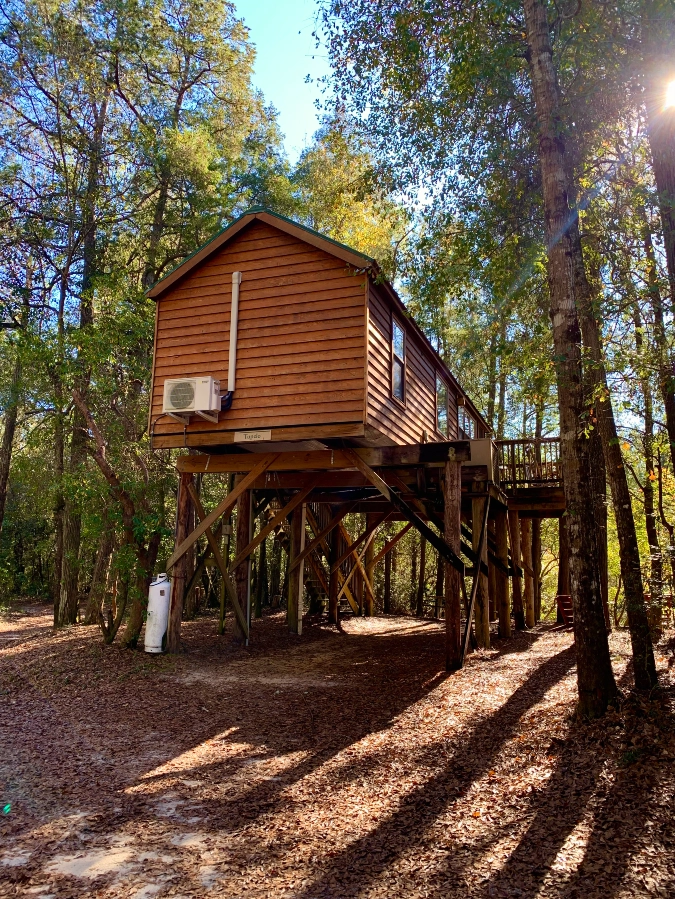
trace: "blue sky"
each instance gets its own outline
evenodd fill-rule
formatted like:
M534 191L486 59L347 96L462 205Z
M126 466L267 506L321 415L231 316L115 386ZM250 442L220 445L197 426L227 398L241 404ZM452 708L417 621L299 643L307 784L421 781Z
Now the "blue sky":
M279 113L279 124L285 136L285 145L290 159L294 162L305 145L310 141L319 123L314 102L320 95L320 88L316 83L305 84L306 75L316 79L329 72L326 56L321 50L317 51L312 33L314 29L317 11L315 0L235 0L238 15L243 18L250 31L250 40L256 46L257 54L254 83L264 94L266 102L272 102Z

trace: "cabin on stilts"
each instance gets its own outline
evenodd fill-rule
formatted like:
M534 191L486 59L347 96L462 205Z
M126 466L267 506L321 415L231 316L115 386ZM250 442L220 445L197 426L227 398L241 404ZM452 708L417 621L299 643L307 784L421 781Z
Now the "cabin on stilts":
M533 622L531 545L526 520L561 513L564 507L557 466L557 442L493 442L486 421L415 322L374 260L265 208L246 212L153 286L147 294L157 301L149 428L153 448L186 448L176 462L180 475L174 552L168 562L172 577L168 648L178 648L184 595L209 556L221 572L223 589L234 611L236 637L248 641L251 621L251 555L267 536L288 521L287 620L291 632L302 634L304 588L326 599L329 619L337 623L342 603L356 614L372 615L376 607L373 568L398 540L393 536L376 555L373 542L379 526L400 520L399 536L414 526L445 562L444 597L448 669L461 667L470 639L480 647L489 647L491 620L498 621L500 635L510 636L512 612L517 628ZM203 508L194 477L217 473L235 476L227 495L209 511ZM365 513L365 529L361 535L348 534L344 520L349 513ZM236 503L237 517L230 556L226 522ZM188 566L200 537L207 542L200 559ZM254 534L254 523L267 508L267 522Z

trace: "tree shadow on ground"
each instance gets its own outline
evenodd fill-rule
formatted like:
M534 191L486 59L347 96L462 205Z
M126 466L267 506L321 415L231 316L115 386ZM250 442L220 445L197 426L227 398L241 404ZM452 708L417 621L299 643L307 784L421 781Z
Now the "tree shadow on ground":
M463 796L476 781L490 769L504 743L516 733L518 724L523 715L543 698L549 690L573 668L575 662L574 649L568 648L543 663L509 698L495 713L479 720L470 734L462 736L461 745L450 757L443 772L434 776L404 798L397 809L365 835L331 858L321 875L302 894L308 897L339 896L355 896L367 892L368 885L380 875L393 858L398 857L423 839L424 833L451 803ZM452 893L459 883L453 884L453 874L448 872L445 888Z
M519 884L520 896L537 896L543 890L557 858L575 829L585 819L589 820L590 833L580 866L565 882L564 895L572 897L613 897L620 891L632 859L637 849L644 824L653 812L652 802L657 785L651 767L645 771L633 766L644 750L629 750L619 759L624 766L608 777L604 770L617 753L612 738L623 723L619 714L610 710L600 726L604 733L591 742L586 739L587 725L575 723L558 756L556 767L544 790L534 799L535 816L502 868L484 883L481 890L483 896L492 897L507 896L514 884ZM619 688L625 691L632 687L632 668L629 664L619 682ZM629 694L623 704L624 708L641 709L641 697ZM661 727L672 730L672 715L665 705L661 704L663 715ZM636 727L634 714L628 730L635 734Z

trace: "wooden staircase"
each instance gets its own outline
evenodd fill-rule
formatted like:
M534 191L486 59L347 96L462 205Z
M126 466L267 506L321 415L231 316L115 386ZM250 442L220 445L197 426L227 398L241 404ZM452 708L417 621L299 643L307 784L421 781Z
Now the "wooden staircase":
M574 623L573 606L571 596L567 595L557 595L556 600L559 613L565 626L569 627L573 627Z

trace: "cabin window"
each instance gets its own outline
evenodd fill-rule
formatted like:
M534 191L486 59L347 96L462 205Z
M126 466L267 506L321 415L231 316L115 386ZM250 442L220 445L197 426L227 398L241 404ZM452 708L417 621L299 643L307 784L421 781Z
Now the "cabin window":
M405 402L405 373L406 357L405 332L402 326L394 319L392 321L392 395L401 402Z
M469 412L462 406L458 406L458 423L460 432L460 436L464 439L470 439L472 440L476 438L476 422Z
M437 418L436 425L438 432L442 434L446 437L448 436L448 388L446 383L438 375L436 378L436 400Z

